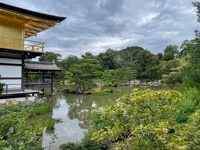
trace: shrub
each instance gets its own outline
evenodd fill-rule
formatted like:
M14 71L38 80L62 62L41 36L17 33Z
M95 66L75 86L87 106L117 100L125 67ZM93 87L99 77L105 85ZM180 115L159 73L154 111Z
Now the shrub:
M36 137L42 134L42 132L44 127L42 122L37 121L32 123L27 123L27 119L32 116L48 112L52 109L50 109L50 105L45 104L43 105L37 105L33 107L24 107L20 105L6 106L0 106L0 145L1 149L24 150L28 149L29 150L38 150L42 149L42 143L41 138Z
M180 100L176 106L176 107L180 112L177 117L177 121L180 123L186 123L189 119L191 114L193 113L200 108L200 91L196 88L185 88L183 89L178 89L181 91L182 95L180 98Z
M135 89L131 94L123 96L117 100L117 104L103 110L96 122L100 122L101 126L97 126L96 131L92 133L92 139L97 142L111 141L112 143L116 143L116 147L123 149L173 149L186 149L189 145L185 138L188 134L187 130L184 125L179 125L176 121L176 115L177 111L173 106L178 102L180 94L176 91L166 90L154 91L149 89L145 90L141 90Z
M52 111L52 105L50 104L38 104L32 107L29 107L29 109L27 109L27 113L29 114L29 118L30 117L37 115L44 114L48 112Z
M56 122L57 121L53 119L49 119L45 121L45 123L48 131L49 130L53 130Z

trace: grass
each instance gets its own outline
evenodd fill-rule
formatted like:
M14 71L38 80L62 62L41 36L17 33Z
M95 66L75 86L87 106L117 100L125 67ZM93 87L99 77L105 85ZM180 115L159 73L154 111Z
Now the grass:
M30 107L26 110L29 115L29 117L35 116L38 115L44 114L53 110L51 109L53 108L51 104L38 104L38 105L31 107Z
M49 119L45 121L45 123L48 131L49 130L53 130L56 122L57 121L53 119Z
M185 89L181 89L180 91L182 94L180 100L180 101L176 106L176 108L180 111L178 116L177 117L177 121L180 123L184 123L188 121L191 114L195 112L196 110L200 109L200 91L198 89L194 88L189 88Z

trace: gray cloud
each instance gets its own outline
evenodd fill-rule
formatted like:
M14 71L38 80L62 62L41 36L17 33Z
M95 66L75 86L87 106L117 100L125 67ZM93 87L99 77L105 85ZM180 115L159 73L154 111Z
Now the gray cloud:
M90 52L94 54L97 54L104 51L109 48L117 50L136 45L144 47L154 53L162 52L167 45L179 45L186 39L192 40L195 36L193 30L199 29L199 25L197 22L196 11L192 4L192 0L162 0L115 0L61 0L63 1L47 0L35 0L34 1L28 0L1 0L1 2L33 10L67 17L67 19L57 26L41 33L36 36L31 38L33 40L45 42L46 51L51 51L61 53L63 57L65 57L70 54L76 55L80 56L86 52Z

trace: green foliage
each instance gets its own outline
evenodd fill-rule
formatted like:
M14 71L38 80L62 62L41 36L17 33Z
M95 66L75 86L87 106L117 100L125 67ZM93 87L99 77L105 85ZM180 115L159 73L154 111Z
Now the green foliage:
M100 81L102 83L106 86L110 86L109 85L113 86L117 86L121 84L123 84L131 80L135 79L134 74L134 70L133 70L129 68L119 68L121 69L109 70L105 70L102 74Z
M179 58L177 59L175 59L167 61L162 61L160 65L160 69L159 71L162 76L162 82L168 84L173 84L182 83L182 76L181 72L184 65L184 60Z
M200 69L200 50L199 52L200 44L200 39L198 38L196 38L192 43L188 44L187 45L186 49L187 53L187 56L186 54L188 64L184 67L183 72L183 80L184 86L189 87L193 87L200 88L200 73L199 75Z
M122 59L121 61L122 65L121 66L130 68L134 69L137 74L137 79L148 79L152 80L159 79L158 68L159 61L158 56L153 54L147 50L146 50L141 47L135 46L131 46L133 47L127 47L127 48L120 51L120 55Z
M87 90L90 89L93 84L93 81L99 77L100 77L101 73L102 67L100 64L100 62L96 59L92 57L87 57L83 59L77 64L72 65L65 74L65 78L69 80L67 81L70 81L70 83L73 83L78 86L77 87L76 90L78 94L80 90L80 93L82 93Z
M48 106L44 104L44 108L42 105L38 105L29 107L24 107L20 105L6 106L0 106L0 145L1 149L22 150L37 150L42 149L41 140L42 140L40 136L37 135L41 135L44 127L41 122L38 121L30 123L26 122L28 121L26 120L32 116L44 113L51 111L49 106Z
M0 106L2 107L6 107L3 109L7 109L10 110L5 113L6 112L3 112L0 118L0 142L0 146L1 148L20 149L24 149L28 148L32 149L36 149L40 147L41 147L41 141L37 141L35 137L36 135L35 131L34 131L29 127L26 125L25 121L27 117L26 114L18 109L16 113L16 109L12 109L12 107ZM2 108L1 111L3 110Z
M82 150L82 147L78 144L80 143L69 142L65 144L62 144L60 147L61 150Z
M109 145L109 143L107 142L97 143L90 139L90 136L92 135L86 134L84 138L79 143L69 142L65 144L62 144L60 147L61 150L103 150L108 149Z
M196 33L196 39L184 43L183 51L185 56L187 59L188 63L186 67L185 67L183 72L184 76L183 80L184 86L189 87L191 87L200 88L200 73L199 75L200 69L200 50L199 52L200 46L200 33L199 31L195 31ZM193 4L196 8L197 10L197 17L198 17L197 21L200 22L200 2L196 1L198 2L193 2Z
M101 65L102 65L104 69L115 69L119 68L119 63L117 62L118 52L111 49L107 49L105 53L101 53L98 55L99 61L100 59Z
M45 52L41 57L40 55L39 61L53 62L55 62L57 65L58 60L61 58L61 54L50 52L46 51L48 52Z
M97 130L92 134L93 140L100 142L105 141L112 141L113 143L117 143L117 147L121 148L130 149L185 149L188 147L187 142L185 139L187 132L182 130L184 127L177 124L175 114L178 112L172 106L178 102L179 93L172 91L162 91L144 90L140 90L136 89L130 95L126 95L117 100L117 104L110 107L102 111L99 117L94 124ZM98 127L97 124L101 124Z
M162 58L165 62L166 61L172 60L178 56L178 46L174 45L175 46L170 45L168 46L164 49L164 54Z
M191 114L193 113L197 110L200 109L200 91L198 89L194 88L185 88L181 90L180 90L182 94L182 97L181 95L180 100L176 106L176 107L180 112L177 117L177 121L180 123L187 123L189 119Z
M49 119L45 121L45 123L48 131L49 130L53 130L56 122L57 121L53 119Z
M31 107L25 111L28 113L29 117L31 117L37 115L44 114L51 111L52 110L52 106L49 104L39 104L34 107Z
M191 125L193 126L189 128L190 130L190 135L189 139L191 142L192 143L190 147L190 150L199 150L200 148L200 129L199 131L200 127L200 109L197 110L197 111L190 116L190 120L189 120Z
M69 55L68 57L64 59L60 62L60 66L64 69L68 69L71 65L77 64L79 62L79 58L77 56Z

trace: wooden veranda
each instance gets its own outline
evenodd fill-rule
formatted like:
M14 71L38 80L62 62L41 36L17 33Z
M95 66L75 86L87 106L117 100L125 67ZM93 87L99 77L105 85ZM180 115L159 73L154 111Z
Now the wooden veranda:
M24 89L42 89L43 93L45 88L51 88L51 92L53 95L54 87L54 80L55 72L59 71L63 71L61 69L56 66L53 62L39 62L27 61L25 62L24 71L23 75L24 73L23 81ZM30 76L36 76L37 80L31 80Z

